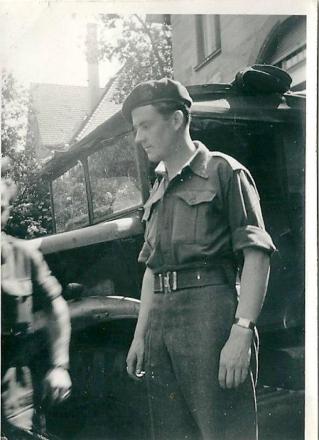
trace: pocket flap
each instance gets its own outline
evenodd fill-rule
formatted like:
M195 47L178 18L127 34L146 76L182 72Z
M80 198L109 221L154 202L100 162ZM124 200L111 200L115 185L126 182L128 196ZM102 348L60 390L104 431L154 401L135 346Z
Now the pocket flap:
M190 191L178 193L177 196L186 202L187 204L192 205L196 205L205 202L211 202L215 197L216 195L217 194L211 191L204 190L200 191L201 190L197 191Z

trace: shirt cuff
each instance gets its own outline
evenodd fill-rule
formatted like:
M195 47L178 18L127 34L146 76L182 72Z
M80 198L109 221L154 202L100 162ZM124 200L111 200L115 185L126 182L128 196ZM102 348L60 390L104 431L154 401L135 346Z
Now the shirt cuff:
M46 279L41 284L40 282L40 286L47 294L49 299L52 300L60 296L62 292L62 290L61 286L55 278L54 276L50 275L46 277Z
M232 235L233 250L236 252L248 247L253 247L262 249L272 254L272 253L277 250L269 234L263 229L257 226L247 225L247 226L239 228L234 231Z
M141 263L146 263L149 258L151 254L151 250L152 250L150 246L147 242L144 242L143 246L139 254L138 258L138 262Z

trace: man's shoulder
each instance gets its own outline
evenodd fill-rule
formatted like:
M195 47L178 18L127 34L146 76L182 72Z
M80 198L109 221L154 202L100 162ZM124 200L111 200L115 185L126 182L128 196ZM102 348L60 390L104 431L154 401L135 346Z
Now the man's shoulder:
M6 242L13 248L21 255L23 254L26 258L33 259L37 258L39 253L38 247L34 242L29 240L23 239L6 234L5 237Z
M233 171L243 170L247 171L246 167L236 159L233 157L219 151L211 151L210 150L209 155L211 159L211 163L221 167L228 168Z

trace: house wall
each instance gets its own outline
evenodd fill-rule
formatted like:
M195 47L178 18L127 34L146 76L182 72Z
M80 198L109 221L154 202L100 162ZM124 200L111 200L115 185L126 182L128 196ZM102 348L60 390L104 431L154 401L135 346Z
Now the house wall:
M256 62L258 56L273 30L277 28L279 24L285 21L289 16L275 15L220 15L220 24L221 51L204 65L196 70L198 64L197 53L198 55L196 27L196 15L171 15L171 22L173 31L172 40L173 44L174 78L187 85L202 84L214 82L229 82L233 80L236 73L241 69Z

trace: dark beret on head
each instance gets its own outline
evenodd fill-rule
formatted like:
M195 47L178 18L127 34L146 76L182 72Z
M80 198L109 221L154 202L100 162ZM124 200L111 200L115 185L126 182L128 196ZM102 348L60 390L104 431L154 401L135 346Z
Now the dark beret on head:
M188 108L190 108L192 104L192 100L185 86L178 82L168 78L164 78L160 80L154 80L143 82L137 85L127 97L122 106L122 113L126 120L132 122L131 114L133 109L143 106L159 102L175 102L184 104Z

